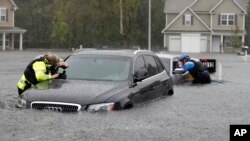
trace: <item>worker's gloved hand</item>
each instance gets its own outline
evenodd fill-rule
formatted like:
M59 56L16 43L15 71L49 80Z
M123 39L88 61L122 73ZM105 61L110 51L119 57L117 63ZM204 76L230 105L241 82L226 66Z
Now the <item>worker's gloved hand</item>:
M59 61L58 66L64 69L68 68L70 66L65 62L60 62Z
M58 79L66 79L67 77L65 69L62 73L59 73L59 75Z
M56 74L51 75L51 78L54 79L58 77L60 75L56 73Z

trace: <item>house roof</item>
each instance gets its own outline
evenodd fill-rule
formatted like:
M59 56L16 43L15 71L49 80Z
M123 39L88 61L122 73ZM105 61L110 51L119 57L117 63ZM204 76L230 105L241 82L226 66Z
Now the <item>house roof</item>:
M14 7L13 7L15 11L17 8L18 8L13 0L9 0L12 4Z
M23 29L19 27L0 27L0 33L6 32L7 33L23 33L27 31L28 30Z
M244 2L247 2L244 0L233 0L234 3L246 14L247 9L242 8L244 7L247 8L247 4L249 4ZM220 2L215 5L210 11L209 13L213 12L213 10L214 10L225 0L220 0ZM245 5L241 5L239 4L244 4L244 3L246 4Z
M167 13L179 13L185 9L185 8L190 6L197 0L167 0L165 1L165 5L164 12Z
M217 4L219 0L209 0L209 3L208 0L197 0L191 7L194 11L201 12L207 12L211 10L214 6L215 5Z
M190 7L194 5L199 1L203 1L201 0L167 0L165 1L165 5L164 12L167 13L179 13L183 11L186 7ZM248 0L233 0L245 13L247 10ZM212 9L206 9L206 11L209 11L213 9L219 5L223 0L207 0L206 2L210 1L210 4L208 4L208 7Z
M204 23L201 19L191 8L188 7L186 8L173 20L172 21L171 23L162 30L162 33L164 33L170 26L174 24L177 19L180 18L181 14L182 16L184 12L188 10L203 24L207 29L208 31L212 32L212 31L209 27L209 26Z
M241 8L244 9L245 12L247 12L247 8L249 1L250 0L233 0L238 3Z

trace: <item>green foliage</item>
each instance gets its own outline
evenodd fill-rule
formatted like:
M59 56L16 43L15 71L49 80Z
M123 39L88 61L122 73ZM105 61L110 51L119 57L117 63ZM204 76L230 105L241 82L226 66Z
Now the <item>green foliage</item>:
M233 48L238 48L242 47L243 44L241 38L238 36L231 36L231 41L230 39L231 42L230 43Z
M60 12L57 12L56 16L52 22L52 31L51 36L52 42L56 44L60 44L60 45L64 43L65 43L67 34L68 34L68 26L64 21L63 17L62 12L58 11Z
M244 45L244 43L242 43L242 41L239 35L238 37L237 35L239 32L239 28L237 25L233 31L234 36L231 36L230 40L230 44L233 48L233 53L235 49L242 47L242 45Z
M250 46L250 0L248 0L247 13L245 20L246 19L245 21L246 31L245 45L246 45Z
M147 48L148 39L148 1L144 0L123 0L123 4L120 8L120 0L14 0L19 9L16 12L16 25L28 29L24 36L24 42L33 46L52 47L56 46L65 47L79 47L79 45L83 45L83 47L96 47L109 46L118 48L122 48L134 46L139 46L142 48ZM164 27L165 20L165 16L163 12L164 4L164 0L152 1L152 45L157 46L162 46L163 38L161 31ZM121 7L123 11L123 18L122 22L124 35L120 33L120 13Z

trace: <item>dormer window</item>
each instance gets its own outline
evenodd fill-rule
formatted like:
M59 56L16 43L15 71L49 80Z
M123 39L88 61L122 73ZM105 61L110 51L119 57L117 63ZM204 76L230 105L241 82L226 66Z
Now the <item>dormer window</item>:
M235 14L225 13L224 13L220 15L220 21L221 25L235 25Z
M190 26L191 24L191 15L190 14L186 14L185 17L185 24L186 26Z
M7 20L6 19L7 15L6 8L0 8L0 22L6 22Z

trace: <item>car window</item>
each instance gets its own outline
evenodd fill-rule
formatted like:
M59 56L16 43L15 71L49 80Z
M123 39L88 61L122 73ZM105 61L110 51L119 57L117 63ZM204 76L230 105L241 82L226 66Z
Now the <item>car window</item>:
M179 63L178 65L179 59L180 58L177 57L173 58L173 73L176 68L180 68Z
M158 59L159 58L154 57L155 60L157 64L158 72L162 72L164 69L164 68Z
M145 68L146 66L144 60L142 56L138 56L135 62L134 68L134 72L136 72L141 68Z
M148 69L149 76L152 76L158 73L158 70L157 65L154 58L152 57L154 56L147 55L142 56L144 57L146 65L147 71Z
M129 74L131 62L131 58L128 57L114 56L87 55L74 55L76 56L71 56L66 62L68 63L70 67L66 69L67 80L68 79L77 79L90 80L111 81L120 81L127 80Z
M165 69L170 73L170 68L171 64L170 60L172 59L161 57L161 59L163 63Z

